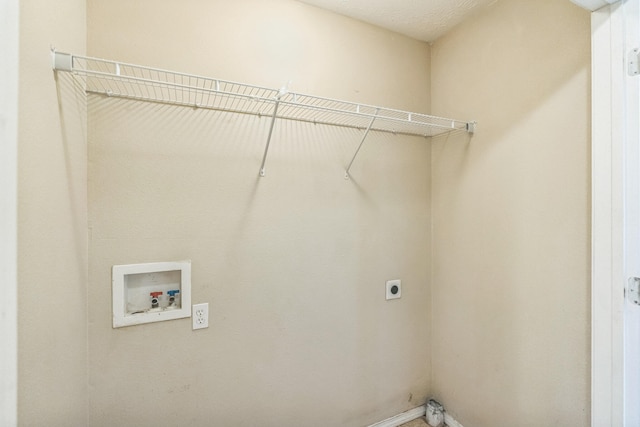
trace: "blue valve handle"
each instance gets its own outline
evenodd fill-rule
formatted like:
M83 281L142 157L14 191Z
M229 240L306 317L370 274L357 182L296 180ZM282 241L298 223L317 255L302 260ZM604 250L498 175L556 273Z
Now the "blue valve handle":
M169 290L171 291L167 291L167 294L172 297L174 296L178 293L180 293L180 290Z

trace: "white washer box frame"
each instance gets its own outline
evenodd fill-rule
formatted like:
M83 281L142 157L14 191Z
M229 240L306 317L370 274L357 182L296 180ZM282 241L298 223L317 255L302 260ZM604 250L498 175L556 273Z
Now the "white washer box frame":
M112 293L113 315L113 328L117 328L141 324L191 317L191 260L162 262L121 265L114 265L112 269ZM127 301L125 301L126 289L126 276L137 274L170 272L173 271L180 271L180 291L181 307L176 309L143 312L134 314L127 313L125 308Z

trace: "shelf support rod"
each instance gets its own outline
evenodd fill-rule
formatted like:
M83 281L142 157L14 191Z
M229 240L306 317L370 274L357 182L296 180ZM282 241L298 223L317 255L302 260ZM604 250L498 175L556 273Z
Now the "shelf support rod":
M346 169L345 175L345 179L349 179L350 175L349 174L350 169L355 160L355 159L359 152L372 127L375 120L379 111L379 107L378 109L377 107L375 113L370 122L362 138L360 143L351 160L347 168Z
M260 170L260 176L263 177L265 176L265 165L267 156L274 127L275 122L280 101L281 99L277 98L274 105L274 109L273 114L271 119L269 131L266 144L264 153Z
M277 113L281 98L288 93L288 84L281 88L275 98L274 110L272 116L268 135L264 153L261 166L259 175L264 178L265 174L265 165L270 143L277 115Z

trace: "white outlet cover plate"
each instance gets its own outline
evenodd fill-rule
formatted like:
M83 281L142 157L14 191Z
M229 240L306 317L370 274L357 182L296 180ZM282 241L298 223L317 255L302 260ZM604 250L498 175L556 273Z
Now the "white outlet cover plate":
M209 327L209 303L202 303L200 304L194 304L192 312L192 330L207 328Z
M386 300L397 299L401 298L402 291L401 288L401 281L400 279L396 279L394 280L390 280L386 282ZM394 294L394 290L396 291Z

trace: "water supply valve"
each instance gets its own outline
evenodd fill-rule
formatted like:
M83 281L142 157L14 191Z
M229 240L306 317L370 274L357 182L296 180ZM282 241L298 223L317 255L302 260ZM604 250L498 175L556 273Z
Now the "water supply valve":
M150 293L151 299L151 307L154 308L158 308L159 306L159 296L163 294L163 292L152 292Z
M171 290L166 292L169 296L169 307L176 307L179 296L180 290Z

